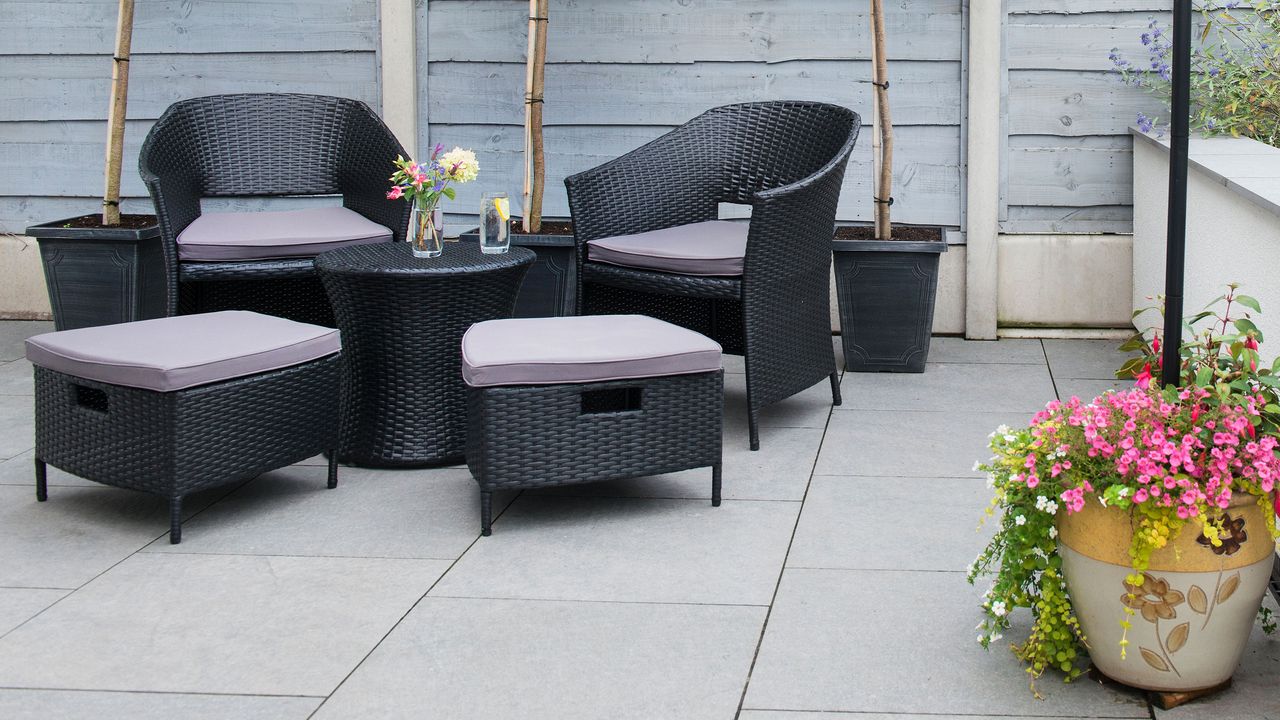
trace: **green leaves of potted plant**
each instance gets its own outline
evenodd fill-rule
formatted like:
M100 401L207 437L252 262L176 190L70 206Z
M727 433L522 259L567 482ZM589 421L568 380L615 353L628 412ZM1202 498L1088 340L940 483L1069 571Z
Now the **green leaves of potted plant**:
M985 596L979 640L985 647L1002 637L1014 608L1029 608L1033 622L1028 640L1012 648L1035 678L1052 667L1071 679L1079 675L1085 651L1100 672L1127 685L1158 691L1193 691L1216 687L1229 679L1239 661L1270 576L1276 539L1276 486L1280 476L1276 418L1280 417L1275 366L1263 366L1258 357L1259 335L1248 317L1232 317L1233 308L1256 308L1257 303L1232 289L1219 301L1226 307L1188 318L1189 326L1210 325L1183 347L1182 387L1160 387L1159 338L1136 337L1129 346L1143 354L1120 371L1137 381L1130 390L1112 391L1092 400L1052 401L1023 429L998 428L991 438L992 459L977 466L988 474L1001 527L970 569L969 580L991 574L995 580Z

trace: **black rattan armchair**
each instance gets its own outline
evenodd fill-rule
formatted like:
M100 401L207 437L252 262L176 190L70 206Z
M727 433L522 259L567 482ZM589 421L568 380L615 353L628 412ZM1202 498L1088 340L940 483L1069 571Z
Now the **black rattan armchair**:
M410 205L385 198L394 158L406 152L380 118L363 102L346 98L293 94L238 94L202 97L180 101L169 107L150 131L140 153L140 172L153 200L161 231L169 315L228 309L252 310L306 322L333 325L333 313L308 257L209 262L188 262L179 258L178 236L201 215L200 199L210 197L340 195L345 208L391 231L394 240L403 240Z
M574 226L579 276L578 312L582 314L638 313L657 317L706 334L720 342L726 353L745 355L750 448L758 450L758 410L830 378L834 404L841 404L829 316L831 245L840 190L846 166L860 128L859 115L845 108L823 103L789 101L740 104L712 109L667 134L615 160L565 179ZM719 203L749 204L752 209L740 276L678 274L595 261L590 258L587 242L715 220Z

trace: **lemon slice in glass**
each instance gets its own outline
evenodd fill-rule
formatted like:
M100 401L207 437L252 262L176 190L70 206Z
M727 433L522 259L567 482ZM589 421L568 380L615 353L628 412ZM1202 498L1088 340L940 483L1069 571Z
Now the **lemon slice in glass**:
M509 221L510 217L509 210L509 202L507 198L496 198L494 201L494 206L497 213L504 222Z

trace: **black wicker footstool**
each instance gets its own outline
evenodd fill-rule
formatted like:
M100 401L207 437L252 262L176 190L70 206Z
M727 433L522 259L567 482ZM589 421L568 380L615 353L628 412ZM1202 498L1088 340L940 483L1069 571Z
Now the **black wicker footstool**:
M720 345L701 334L647 316L619 315L493 320L472 325L462 340L462 375L468 387L467 463L480 488L482 535L491 535L491 495L494 490L551 486L653 475L710 466L712 470L712 505L720 505L723 375Z
M197 491L250 478L336 448L338 421L339 331L245 311L229 311L55 332L27 339L26 356L35 365L36 499L47 500L46 463L95 482L157 494L170 501L170 542L180 543L182 497ZM331 454L327 486L336 487L336 464Z

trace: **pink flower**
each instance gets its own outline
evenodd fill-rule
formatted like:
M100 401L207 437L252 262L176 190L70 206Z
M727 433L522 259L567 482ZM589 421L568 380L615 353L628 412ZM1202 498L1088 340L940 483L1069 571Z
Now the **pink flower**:
M1139 374L1136 377L1136 381L1137 387L1145 390L1149 387L1153 377L1151 373L1151 363L1146 363Z
M403 197L403 188L397 185L392 188L387 194L387 198L392 200L397 199Z

